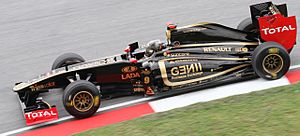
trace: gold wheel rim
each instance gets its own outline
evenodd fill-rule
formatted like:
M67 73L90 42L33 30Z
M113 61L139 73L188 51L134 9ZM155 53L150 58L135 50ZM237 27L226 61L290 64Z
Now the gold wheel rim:
M270 74L276 74L280 71L282 70L283 64L283 59L280 55L276 54L270 54L266 56L263 61L263 67L266 72Z
M73 100L74 108L79 111L82 112L84 112L90 110L92 107L94 102L94 98L93 98L92 94L86 91L81 91L79 92L74 96Z

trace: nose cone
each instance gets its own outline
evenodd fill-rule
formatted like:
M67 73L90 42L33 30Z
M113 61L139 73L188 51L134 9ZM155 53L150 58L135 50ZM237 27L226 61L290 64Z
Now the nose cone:
M19 83L21 84L17 84L17 85L13 87L13 91L17 92L18 91L24 89L26 86L27 88L27 83Z

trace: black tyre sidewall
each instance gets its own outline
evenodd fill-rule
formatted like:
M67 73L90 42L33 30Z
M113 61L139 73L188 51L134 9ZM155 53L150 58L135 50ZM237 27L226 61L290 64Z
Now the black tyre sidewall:
M258 46L255 50L252 57L252 65L255 72L259 77L269 80L273 80L278 79L285 75L289 69L290 63L290 58L288 53L284 47L279 44L275 42L265 42ZM270 54L278 54L283 60L283 64L282 68L278 73L272 74L269 73L264 70L263 65L263 61L266 56ZM278 53L269 53L269 49L272 49L270 48L275 48L279 49ZM275 75L277 76L274 76Z
M51 70L52 70L62 67L64 63L65 64L67 62L69 62L69 64L74 64L86 61L84 59L84 58L77 54L73 53L67 53L63 54L58 57L57 58L53 63Z
M86 118L92 116L98 109L101 103L99 90L98 90L96 86L90 82L85 80L77 80L79 81L75 81L69 84L66 88L63 95L63 104L68 113L77 118ZM77 110L74 106L74 104L72 105L69 104L73 101L74 96L81 91L86 91L93 95L94 101L92 106L88 111L82 112ZM98 103L99 104L95 105L95 100L98 99Z
M257 29L253 24L251 18L247 18L245 19L242 21L241 21L237 27L237 29L242 31L251 32Z

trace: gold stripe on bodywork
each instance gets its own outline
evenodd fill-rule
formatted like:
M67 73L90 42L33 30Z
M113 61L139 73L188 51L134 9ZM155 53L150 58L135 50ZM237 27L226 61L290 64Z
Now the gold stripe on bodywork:
M182 57L178 58L171 58L159 60L162 61L175 60L190 59L206 60L221 60L236 61L243 61L250 60L250 58L227 58L223 57L215 58L206 58L192 57Z
M229 60L236 61L241 61L245 60L243 61L250 60L250 58L204 58L202 59L209 60L227 60L231 61Z
M187 44L174 47L175 48L190 47L195 47L210 46L216 46L231 45L237 45L241 46L252 45L258 45L258 42L222 42L224 43L220 42L222 43L211 43L195 44Z
M179 30L177 29L182 29L196 26L205 25L209 24L213 24L215 23L207 22L202 22L200 23L192 24L184 26L178 27L175 29Z
M250 66L250 64L244 64L231 68L215 74L209 75L207 76L194 79L188 80L177 82L173 82L169 81L166 69L164 62L166 60L161 60L158 62L159 66L159 67L161 71L161 75L165 85L170 86L177 86L191 83L205 80L211 78L223 75L228 73L239 69L245 67Z

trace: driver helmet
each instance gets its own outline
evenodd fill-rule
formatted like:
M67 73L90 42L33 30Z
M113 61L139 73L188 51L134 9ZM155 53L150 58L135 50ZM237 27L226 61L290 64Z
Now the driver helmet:
M161 51L163 48L163 43L159 40L153 40L149 42L148 42L146 46L145 56L146 55L148 57L150 57L154 52Z
M163 43L159 40L153 40L147 43L147 48L151 49L155 51L159 51L162 50Z

